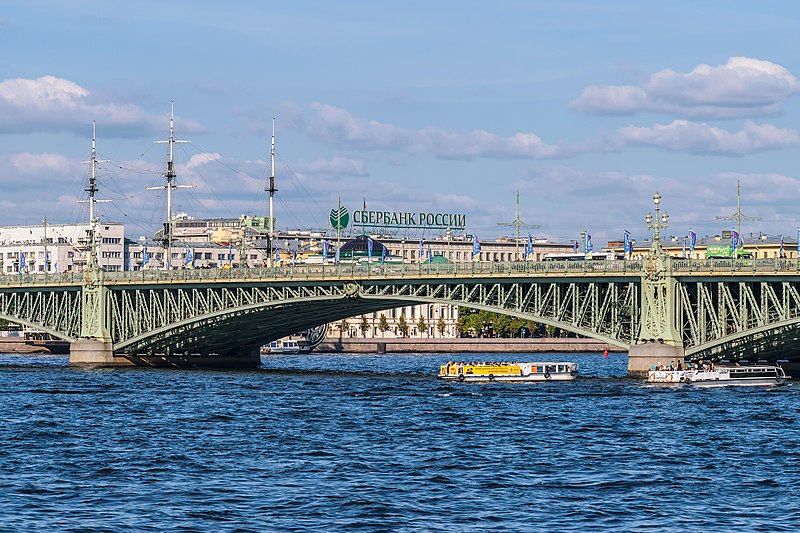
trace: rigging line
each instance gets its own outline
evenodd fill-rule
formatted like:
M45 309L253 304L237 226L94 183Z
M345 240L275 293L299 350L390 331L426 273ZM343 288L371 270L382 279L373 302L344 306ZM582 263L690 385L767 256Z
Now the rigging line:
M212 160L213 162L222 166L236 174L237 174L251 181L260 185L263 183L263 180L258 180L243 172L242 171L223 162L222 155L220 158ZM196 148L198 150L198 154L205 154L218 153L216 152L212 152L203 149L194 142L192 144L192 148ZM266 161L264 164L266 169L267 164ZM184 146L183 148L185 151L186 149Z
M299 219L295 216L293 212L283 200L282 198L276 197L280 205L284 210L287 214L287 215L294 224L296 228L301 229L302 225Z
M210 181L206 179L204 175L200 171L199 173L198 167L194 167L193 170L194 175L198 176L207 187L209 192L219 201L223 208L223 209L227 211L229 216L233 219L233 212L228 206L212 185ZM181 150L186 157L190 160L186 151L185 147L181 146ZM210 209L207 210L210 212Z
M110 183L113 187L113 191L119 194L119 198L125 201L132 212L141 212L141 209L136 206L130 199L135 196L126 194L122 189L118 181L112 177L110 179ZM145 228L138 224L144 224L144 220L138 217L135 218L131 217L126 213L118 205L114 204L115 208L121 212L124 216L137 223L137 228L144 230ZM109 195L109 197L114 198L113 196Z
M312 212L307 203L303 200L305 206L315 224L319 224L318 215L323 212L322 208L304 186L302 182L291 169L283 158L278 154L276 154L282 166L285 170L289 178L297 190L301 190L313 202L317 209L317 213Z

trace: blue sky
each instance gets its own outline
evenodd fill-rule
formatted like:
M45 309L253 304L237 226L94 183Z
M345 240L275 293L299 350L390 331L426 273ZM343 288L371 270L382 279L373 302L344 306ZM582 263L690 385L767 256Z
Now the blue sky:
M521 191L522 219L542 227L532 233L558 241L574 239L586 228L597 242L620 238L625 229L642 239L653 192L660 191L671 221L666 235L686 236L690 225L702 236L730 228L732 223L715 219L736 211L736 178L742 182L742 212L764 220L742 223L743 232L793 235L800 224L798 174L800 66L798 57L800 5L793 2L709 1L509 1L492 3L467 1L301 1L158 2L10 0L0 8L0 146L0 224L79 221L87 217L85 204L76 203L84 194L93 120L97 121L99 156L110 161L100 168L100 196L114 201L97 209L104 219L126 222L129 236L151 233L165 216L164 194L144 189L163 183L164 150L152 141L167 138L170 103L175 102L176 136L193 141L176 149L178 181L197 188L176 191L176 208L196 217L266 215L271 117L277 118L277 220L279 228L322 228L339 194L351 211L366 201L368 209L467 213L468 228L486 240L510 231L496 223L513 221L516 189Z

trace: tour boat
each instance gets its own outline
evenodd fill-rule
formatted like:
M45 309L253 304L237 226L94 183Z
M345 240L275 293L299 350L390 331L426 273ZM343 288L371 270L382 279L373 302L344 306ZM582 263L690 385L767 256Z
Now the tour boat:
M577 364L569 362L523 362L519 363L503 362L449 362L439 368L438 378L447 381L476 382L530 382L561 381L574 380L577 372Z
M270 354L290 354L309 353L310 349L305 350L300 345L297 340L285 339L280 339L282 340L272 341L266 347L266 352Z
M691 385L701 387L742 386L773 386L785 384L790 377L786 375L784 371L780 366L766 365L759 365L755 366L721 366L708 370L697 371L689 377L688 381Z

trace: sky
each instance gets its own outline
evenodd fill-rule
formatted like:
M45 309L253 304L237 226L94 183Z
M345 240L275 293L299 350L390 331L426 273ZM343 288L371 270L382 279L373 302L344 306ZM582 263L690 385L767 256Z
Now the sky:
M800 31L800 4L790 1L507 0L502 2L342 0L248 1L6 0L0 10L0 225L83 222L89 218L85 200L94 120L97 133L98 178L100 219L125 223L127 236L151 235L166 218L165 190L145 190L164 185L165 145L173 102L176 138L192 142L174 145L178 184L194 186L175 190L174 208L196 218L266 216L272 119L276 129L276 219L278 229L328 228L328 211L340 202L350 209L467 214L467 232L486 240L513 233L515 203L519 191L521 220L537 227L520 231L557 242L570 242L588 230L596 244L620 239L626 229L639 241L650 234L644 220L658 191L670 220L662 235L684 237L692 227L700 237L731 229L737 204L737 179L741 184L741 212L755 220L742 220L742 234L795 235L800 224L800 160Z

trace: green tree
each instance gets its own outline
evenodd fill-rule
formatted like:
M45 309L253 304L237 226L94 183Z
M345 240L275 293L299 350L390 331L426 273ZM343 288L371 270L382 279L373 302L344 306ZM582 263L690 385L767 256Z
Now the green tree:
M345 331L349 329L349 324L347 320L348 319L342 319L339 324L339 336L342 337Z
M370 328L368 321L366 317L362 315L361 320L359 327L362 333L362 337L366 337L366 333Z
M496 337L510 337L512 330L512 319L507 315L495 313L492 313L489 318Z
M382 333L382 337L385 337L385 333L389 328L389 324L387 319L386 318L385 314L381 314L379 319L378 328L381 332Z
M446 324L443 318L441 316L438 320L436 327L440 335L440 337L444 337L444 335L446 328Z
M407 321L406 323L405 315L403 314L402 313L399 319L397 328L403 338L407 336L409 328Z
M421 336L424 331L427 335L427 323L424 317L425 316L420 316L418 321L417 323L417 327L420 334Z

